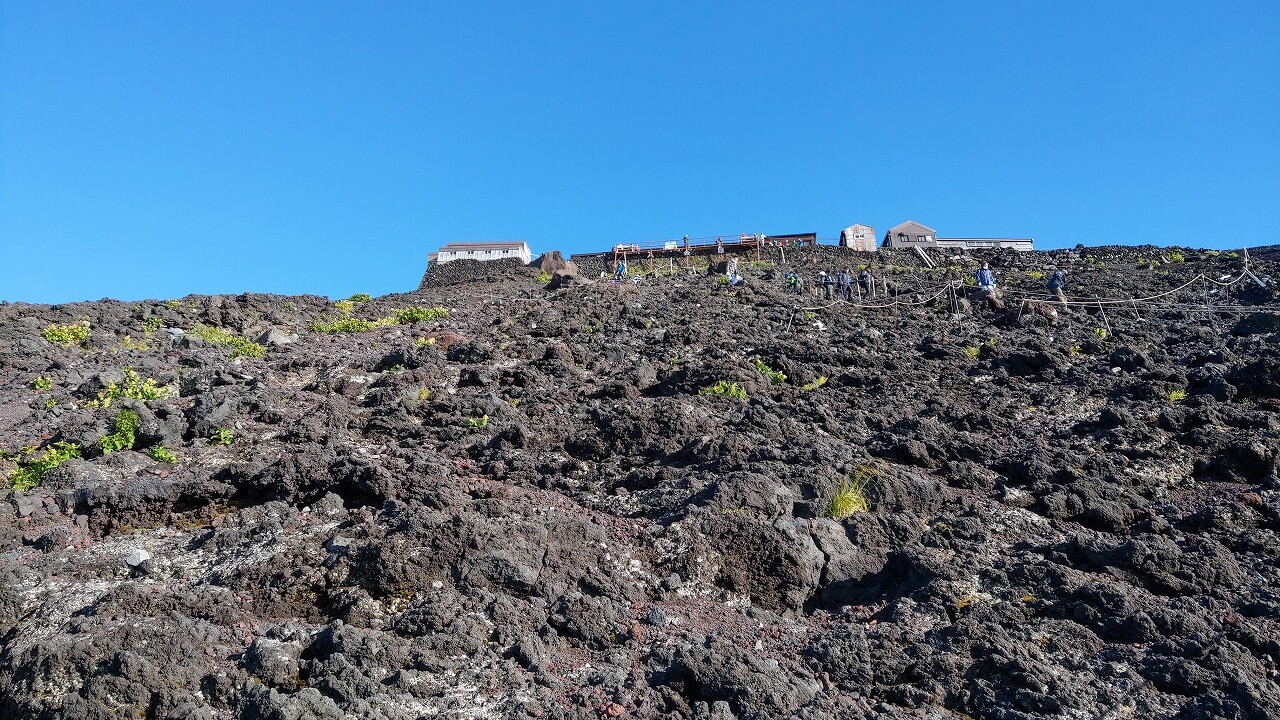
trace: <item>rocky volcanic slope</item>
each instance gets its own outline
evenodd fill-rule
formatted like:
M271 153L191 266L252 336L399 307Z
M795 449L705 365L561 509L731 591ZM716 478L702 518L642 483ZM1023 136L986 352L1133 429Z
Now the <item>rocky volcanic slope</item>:
M543 289L532 268L490 266L487 279L466 263L438 269L420 292L354 304L353 317L374 320L412 306L447 308L448 317L331 335L308 329L341 313L323 297L212 296L157 303L0 304L0 470L24 475L48 448L80 448L30 492L0 491L0 717L9 718L890 718L1280 718L1280 480L1280 317L1269 311L1205 312L1205 303L1275 304L1274 294L1245 283L1225 291L1200 283L1150 304L1066 311L927 303L883 308L833 307L782 293L775 267L747 266L748 286L731 294L707 274ZM992 258L1006 286L1038 289L1051 262L1067 267L1076 293L1115 297L1159 294L1203 272L1216 279L1237 273L1242 259L1223 254L1116 248ZM972 273L971 259L920 270L907 256L881 255L876 266L905 294ZM870 508L838 521L827 516L832 496L847 478L865 479ZM235 347L169 331L203 326L253 340L266 332L264 357L233 357ZM153 379L167 397L88 405L105 392ZM790 259L808 270L866 259L826 250ZM85 344L48 342L45 327L88 321ZM739 383L747 399L699 392L722 380ZM121 409L138 416L132 442L121 442ZM772 385L755 361L787 376Z

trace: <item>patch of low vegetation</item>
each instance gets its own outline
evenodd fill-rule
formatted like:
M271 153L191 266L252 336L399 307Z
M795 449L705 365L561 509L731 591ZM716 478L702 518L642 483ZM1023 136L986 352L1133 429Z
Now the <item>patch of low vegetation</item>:
M329 322L323 322L315 321L310 324L310 329L314 332L331 334L338 333L355 333L366 332L380 327L384 327L393 324L391 317L373 321L349 316L345 316L334 319Z
M787 378L786 374L781 371L773 369L759 358L754 359L755 367L759 372L769 378L771 385L778 385L784 383Z
M161 445L154 445L146 449L146 454L152 459L156 461L171 464L178 464L178 457L170 450Z
M1185 400L1188 394L1185 389L1173 389L1168 394L1168 400L1170 404L1176 404Z
M361 304L370 302L372 299L371 295L367 293L357 293L352 295L349 299L352 303Z
M150 349L150 346L148 342L144 340L135 341L130 335L125 335L122 341L122 345L126 350L135 351L145 351Z
M981 348L977 346L964 346L962 349L966 356L967 356L971 359L976 359L980 355Z
M489 420L487 414L480 417L467 418L466 424L468 428L482 428L487 427Z
M545 270L541 270L535 277L534 280L539 283L544 284L549 283L552 278L550 273Z
M739 383L727 380L721 380L699 391L699 395L721 396L741 400L747 400L747 392Z
M856 513L870 511L870 505L867 495L867 490L877 474L875 468L870 466L863 466L848 475L837 488L832 497L825 512L826 516L836 520L843 520Z
M43 336L49 343L65 346L84 343L91 337L87 321L86 323L61 324L51 324L44 329Z
M1172 263L1185 263L1185 255L1180 251L1175 250L1168 253L1167 256L1168 261Z
M122 383L109 382L107 388L99 393L96 399L86 402L87 407L100 408L105 408L110 406L115 399L125 398L145 401L160 399L168 396L169 388L158 385L157 381L151 378L143 378L131 367L125 367L124 376Z
M412 324L418 322L425 322L440 319L446 317L448 313L447 309L438 306L429 308L417 306L394 311L394 319L396 324Z
M813 381L802 386L802 391L809 392L817 389L823 386L828 382L828 378L825 376L820 376Z
M1027 277L1033 280L1041 280L1045 277L1045 273L1041 271L1037 270L1030 270L1025 273Z
M204 340L211 345L218 346L230 346L232 350L230 357L234 359L239 357L262 358L266 352L263 346L239 336L232 334L221 328L204 325L196 325L187 332Z
M435 337L419 337L416 342L416 346L419 348L430 346L436 344L437 341Z
M216 445L230 445L234 440L234 433L228 428L219 427L213 431L209 439L211 444Z
M1096 337L1101 340L1105 340L1109 335L1108 331L1104 328L1094 328L1093 332Z
M161 318L152 315L144 320L141 326L144 334L149 334L161 329L163 324Z
M31 383L32 388L39 391L47 391L51 389L52 385L51 379L45 376L37 376Z
M132 450L136 442L136 433L139 423L139 418L137 414L127 409L123 409L117 412L113 420L113 431L99 440L99 448L104 455L123 450Z
M355 301L348 299L334 301L335 310L336 308L340 314L345 317L351 315L355 307Z
M417 397L418 402L424 402L429 401L432 396L432 391L428 388L424 387L418 390Z
M40 485L47 473L70 459L80 457L80 451L77 444L59 441L52 444L41 454L31 457L35 450L34 446L25 449L17 458L18 466L9 472L8 481L11 488L21 491L27 491Z

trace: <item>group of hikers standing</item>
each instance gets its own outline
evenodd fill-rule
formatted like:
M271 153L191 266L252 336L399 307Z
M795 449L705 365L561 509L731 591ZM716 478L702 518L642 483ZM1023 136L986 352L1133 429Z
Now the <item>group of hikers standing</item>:
M876 280L872 275L868 266L863 266L855 276L851 268L845 268L834 275L820 270L818 282L822 285L825 298L829 300L835 298L846 301L852 301L856 292L859 298L874 298L876 294Z

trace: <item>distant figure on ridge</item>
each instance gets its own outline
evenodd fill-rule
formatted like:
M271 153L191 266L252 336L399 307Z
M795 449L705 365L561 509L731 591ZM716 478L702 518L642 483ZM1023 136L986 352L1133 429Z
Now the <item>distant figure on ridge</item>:
M620 260L617 265L615 277L615 280L620 281L624 280L627 274L627 266L625 260Z
M1052 290L1060 302L1065 306L1068 302L1064 292L1064 288L1066 281L1065 272L1060 268L1055 270L1047 284L1048 289Z
M833 289L836 284L836 280L829 274L824 271L820 271L820 281L824 290L824 296L826 300L831 300L833 296Z
M869 298L874 298L874 282L868 267L863 267L860 272L858 277L861 293Z
M990 268L988 263L984 262L981 267L976 273L976 279L979 289L990 293L994 293L996 289L996 282L994 273Z

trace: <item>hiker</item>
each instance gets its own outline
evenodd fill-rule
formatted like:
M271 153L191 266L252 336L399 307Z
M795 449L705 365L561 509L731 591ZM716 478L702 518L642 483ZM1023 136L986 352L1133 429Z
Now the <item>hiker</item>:
M860 294L865 295L869 298L874 298L874 281L869 271L869 267L863 267L860 271L858 278L860 289Z
M717 255L723 256L725 253L725 249L723 241L721 237L717 237L716 243L717 245Z
M833 289L836 284L835 278L824 271L820 271L820 281L824 290L824 296L826 300L831 300L833 296Z
M646 270L650 272L654 271L654 254L652 250L649 250L646 255L645 262Z
M732 258L727 262L726 269L726 274L731 276L737 274L738 262L738 258Z
M785 277L786 286L797 294L801 294L801 281L799 275L793 270L788 270Z
M1052 291L1063 305L1066 306L1067 300L1063 289L1066 281L1065 272L1061 269L1056 269L1047 284L1048 289Z
M851 298L852 275L848 267L838 272L838 292L840 299L848 302Z
M683 252L683 259L684 267L688 268L691 267L691 251L687 244L687 235L686 238L686 244L685 248Z
M615 279L617 281L622 281L626 277L627 271L627 266L625 260L619 260L617 264Z
M983 290L990 294L994 293L996 289L996 283L995 276L988 263L984 262L981 267L976 273L976 278L979 289Z

